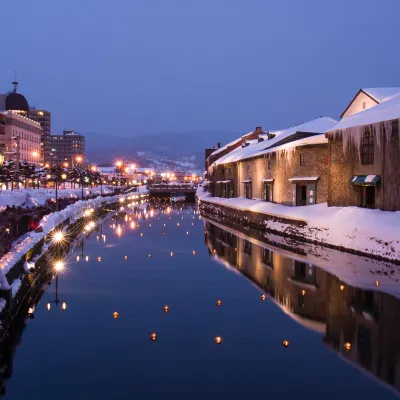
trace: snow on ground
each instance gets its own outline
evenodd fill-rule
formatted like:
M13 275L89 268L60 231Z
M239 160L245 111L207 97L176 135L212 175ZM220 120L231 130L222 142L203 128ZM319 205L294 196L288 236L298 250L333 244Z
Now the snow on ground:
M45 204L46 200L55 199L55 189L20 189L18 190L4 190L0 192L0 212L4 210L8 204L8 206L21 206L29 208ZM74 196L81 197L82 191L81 189L58 189L58 199ZM101 195L101 186L88 189L84 189L84 195L87 196L95 194ZM107 194L113 191L103 186L103 194Z
M271 216L307 222L306 227L296 227L296 234L309 240L313 240L323 244L329 244L349 249L393 259L400 259L400 212L391 212L374 209L365 209L357 207L327 207L326 203L309 206L294 207L271 203L256 199L234 198L228 199L212 197L208 194L198 194L199 200L236 209L257 212ZM264 223L267 229L283 232L292 225L283 222L266 219Z

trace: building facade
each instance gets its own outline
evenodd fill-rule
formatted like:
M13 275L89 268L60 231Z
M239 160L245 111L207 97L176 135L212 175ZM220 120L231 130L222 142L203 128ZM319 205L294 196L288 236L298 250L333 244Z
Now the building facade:
M32 164L41 165L40 152L40 124L13 111L8 111L3 114L3 122L5 119L5 125L1 124L4 128L0 128L0 143L4 148L5 161L13 160L17 162L26 162ZM1 134L2 129L5 134Z
M230 153L217 160L210 170L211 181L209 185L209 190L212 195L218 197L241 197L251 199L259 199L269 202L293 206L303 206L326 202L328 195L328 141L323 132L335 125L336 121L326 116L303 124L258 137L256 141L247 141Z
M51 161L50 155L51 145L51 112L44 110L39 110L35 108L31 108L29 114L30 119L40 123L41 129L41 157L44 163L50 163Z
M85 138L84 136L73 131L68 130L64 130L62 135L50 135L51 142L50 151L50 165L63 165L67 167L72 167L77 164L77 160L80 156L82 161L84 160L85 148Z
M400 211L400 146L399 129L400 107L400 88L398 94L386 97L374 106L364 111L349 115L341 120L327 135L329 142L329 185L328 206L357 206L369 208L376 208L387 211ZM354 104L350 104L346 109L345 113L354 108Z

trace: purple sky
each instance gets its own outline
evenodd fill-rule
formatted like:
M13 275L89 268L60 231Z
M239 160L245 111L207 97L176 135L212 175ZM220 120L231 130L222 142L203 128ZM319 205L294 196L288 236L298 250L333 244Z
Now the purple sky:
M399 0L120 0L109 1L101 0L20 0L2 2L0 25L2 34L0 65L0 92L10 90L16 68L21 91L32 105L50 110L53 115L53 133L64 129L122 135L158 132L225 131L246 132L261 124L266 129L280 128L323 115L338 117L359 87L400 86L400 55Z

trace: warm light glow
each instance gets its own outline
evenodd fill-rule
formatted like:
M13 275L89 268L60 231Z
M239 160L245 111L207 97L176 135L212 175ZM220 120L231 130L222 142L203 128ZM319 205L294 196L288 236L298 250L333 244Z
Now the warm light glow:
M289 341L287 340L283 340L282 343L283 346L287 348L289 345Z
M345 288L345 286L344 285L340 285L340 289L342 292Z
M89 256L86 256L85 259L86 262L90 261L89 260Z
M49 310L51 309L51 304L49 301L46 306L48 311Z
M67 176L65 173L61 175L61 178L64 180L68 179L67 178Z
M68 162L66 162L62 165L66 168L68 168L69 165Z
M261 295L261 300L264 301L266 300L266 295L264 294Z
M174 254L173 252L170 252L170 253L171 258Z
M169 311L169 306L167 305L165 306L164 307L164 313L168 313Z
M156 333L151 333L150 337L151 341L156 341L157 340L157 336Z
M33 151L32 154L33 157L35 158L39 157L39 152L35 151Z
M305 296L306 292L307 291L303 289L301 292L302 295Z
M217 300L217 302L216 303L218 307L222 305L222 301L221 300Z
M350 351L352 346L350 342L346 342L344 345L344 347L346 351Z
M97 171L97 167L96 166L92 166L91 169L92 172L96 172Z
M378 280L375 282L375 286L377 286L377 288L380 284L380 282Z
M118 312L114 312L113 314L113 318L116 319L119 317L119 313Z
M121 167L122 165L122 161L118 160L116 163L117 168L118 167Z
M216 344L221 344L222 342L222 338L219 336L218 336L214 339Z
M62 242L64 239L64 233L61 231L56 231L55 233L54 231L53 237L53 241L57 243Z
M127 254L126 256L125 254L124 259L127 260L128 258Z
M192 252L192 255L195 255L196 253L196 251L194 249Z
M148 254L148 258L151 258L152 257L151 254Z
M99 261L97 262L99 262L103 261L102 260L101 256L100 258L99 256L97 260Z
M64 310L64 312L67 308L67 304L64 300L64 302L62 302L62 310Z
M77 156L76 159L77 162L80 163L83 161L83 157L81 156Z
M58 272L62 272L64 269L64 262L60 261L56 261L54 265L54 269Z

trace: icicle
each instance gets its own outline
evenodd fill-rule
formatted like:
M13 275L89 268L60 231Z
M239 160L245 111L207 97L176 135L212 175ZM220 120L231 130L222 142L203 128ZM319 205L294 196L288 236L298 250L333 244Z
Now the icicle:
M380 123L376 123L372 125L371 124L371 129L374 129L375 131L375 135L378 148L381 148L381 138L382 134L381 123L379 122Z
M386 138L386 142L389 147L390 143L392 135L392 125L393 127L392 121L384 121L384 125Z

